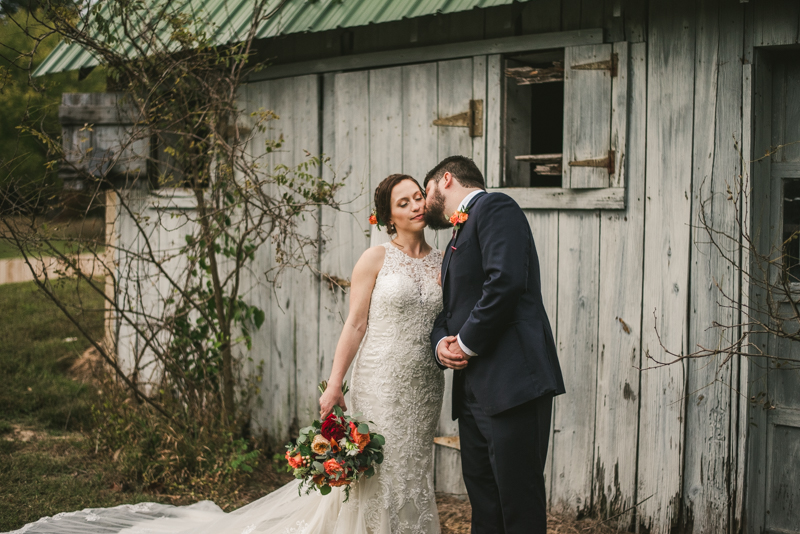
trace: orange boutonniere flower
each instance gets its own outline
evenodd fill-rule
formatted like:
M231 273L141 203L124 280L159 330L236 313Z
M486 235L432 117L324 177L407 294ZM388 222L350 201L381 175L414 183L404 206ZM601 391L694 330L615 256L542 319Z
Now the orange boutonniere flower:
M456 236L462 225L464 223L468 220L468 215L469 207L465 208L466 209L456 211L450 216L449 221L454 227L453 234L453 240L455 241ZM455 252L456 247L451 245L451 247Z
M461 225L468 220L468 208L462 210L457 210L450 216L449 221L454 227L456 231L459 230Z

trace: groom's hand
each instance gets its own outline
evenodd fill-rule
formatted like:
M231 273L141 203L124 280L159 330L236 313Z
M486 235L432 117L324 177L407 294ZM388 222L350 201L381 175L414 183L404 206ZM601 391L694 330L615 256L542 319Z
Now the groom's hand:
M459 355L464 361L468 361L470 358L470 356L464 352L456 336L450 344L449 349L455 354Z
M442 340L438 347L438 354L439 360L444 366L454 370L464 369L467 365L467 360L468 358L463 352L458 344L456 336L448 336Z

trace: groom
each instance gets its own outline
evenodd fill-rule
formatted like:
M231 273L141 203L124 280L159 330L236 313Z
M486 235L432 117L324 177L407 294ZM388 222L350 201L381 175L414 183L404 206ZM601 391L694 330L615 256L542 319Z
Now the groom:
M453 236L445 252L441 274L444 302L430 338L439 367L454 369L452 416L459 421L462 469L472 508L472 533L546 533L546 501L544 468L548 445L553 397L565 392L552 332L542 299L538 259L529 223L520 207L506 194L485 192L483 175L471 159L461 156L450 156L433 168L424 179L427 197L426 222L434 229L451 228L448 218L455 223Z

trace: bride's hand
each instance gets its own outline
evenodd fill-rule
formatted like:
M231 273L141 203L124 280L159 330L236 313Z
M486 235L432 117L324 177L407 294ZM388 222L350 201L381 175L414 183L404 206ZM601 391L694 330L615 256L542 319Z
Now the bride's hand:
M340 406L343 411L347 411L345 400L340 387L332 387L329 385L321 396L319 401L320 407L320 414L321 420L325 419L333 410L334 406L336 405Z

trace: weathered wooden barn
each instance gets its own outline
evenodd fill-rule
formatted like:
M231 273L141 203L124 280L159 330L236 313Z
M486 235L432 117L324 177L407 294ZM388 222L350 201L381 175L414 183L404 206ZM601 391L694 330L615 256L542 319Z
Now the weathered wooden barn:
M719 306L719 285L730 294L750 294L734 267L721 259L698 226L701 201L715 226L733 231L737 205L727 199L743 175L753 187L743 211L763 243L775 243L794 220L788 192L800 184L800 144L791 144L764 157L770 147L800 141L800 3L796 0L529 0L346 0L340 3L294 1L260 34L260 51L272 64L243 87L241 103L245 109L272 108L282 117L266 135L283 134L288 142L273 162L296 163L305 150L330 156L337 172L350 175L344 194L355 197L357 217L331 213L322 223L336 228L321 246L320 271L346 279L362 250L385 239L366 223L373 188L386 175L400 171L420 178L441 159L452 154L470 155L484 171L491 190L507 192L525 209L537 243L547 310L555 330L568 393L556 400L547 477L552 508L614 517L638 532L731 532L800 533L800 370L777 372L762 362L739 358L691 360L642 371L670 358L663 347L682 353L721 342L713 324L738 324L740 311ZM254 284L249 298L268 311L268 327L259 330L251 358L264 366L263 404L256 415L256 424L281 441L294 422L305 423L317 414L316 383L328 375L348 296L308 273L292 274L274 294ZM436 444L436 481L438 490L463 495L457 450ZM39 68L39 74L90 66L94 59L64 44ZM174 190L149 192L140 201L157 215L192 207ZM161 246L169 247L184 237L167 223L158 230ZM236 25L247 3L229 2L221 21ZM800 359L799 347L764 339L771 351ZM456 435L446 399L439 435ZM134 235L121 218L113 239L124 240ZM764 393L770 409L749 399ZM121 336L119 352L124 357L126 338Z

